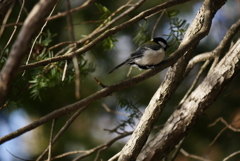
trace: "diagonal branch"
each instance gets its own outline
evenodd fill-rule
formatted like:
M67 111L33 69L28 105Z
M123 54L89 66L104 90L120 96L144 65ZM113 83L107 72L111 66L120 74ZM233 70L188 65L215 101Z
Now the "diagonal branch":
M174 146L176 144L186 135L196 122L204 113L207 108L215 101L218 96L226 87L232 79L240 70L240 38L238 40L228 53L225 56L216 67L203 81L191 94L186 100L179 108L175 110L166 123L163 129L158 133L154 139L149 142L147 146L143 149L142 154L142 158L161 158L165 157ZM153 159L151 160L157 160Z
M210 29L212 20L216 12L221 6L222 2L217 5L213 8L209 7L217 0L213 1L205 1L199 11L184 37L184 38L180 46L181 49L189 40L192 44L182 58L180 58L176 64L171 68L168 71L163 82L156 92L152 98L143 115L133 134L127 144L123 148L120 156L118 160L120 161L124 160L136 160L150 133L154 124L159 117L165 105L174 91L175 91L182 80L183 80L186 66L187 66L189 60L194 49L201 39L207 35ZM149 151L153 150L150 147L148 150ZM142 160L143 156L141 156L139 160ZM147 155L144 157L148 157Z
M93 2L95 0L88 0L84 2L84 3L77 7L70 10L65 11L67 12L58 13L58 14L47 18L46 20L49 21L53 20L58 18L67 16L69 14L76 12L85 8Z

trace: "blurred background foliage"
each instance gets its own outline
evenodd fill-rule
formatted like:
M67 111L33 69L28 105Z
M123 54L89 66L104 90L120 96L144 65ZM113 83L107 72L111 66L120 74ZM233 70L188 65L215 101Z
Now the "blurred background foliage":
M87 150L104 143L116 136L117 132L132 131L149 101L162 81L166 72L165 70L149 79L132 87L122 90L92 104L78 118L62 136L53 147L53 156L66 152L78 150ZM66 75L66 79L62 81L65 60L47 65L20 72L13 83L5 104L6 108L0 111L1 137L59 108L77 101L75 94L75 73L73 64L70 60ZM86 53L78 57L81 74L81 99L89 96L102 88L95 82L94 76L108 86L127 78L128 67L122 67L110 75L106 75L113 67L124 60L141 44L150 39L155 24L161 12L151 17L143 20L109 37ZM225 125L219 123L211 128L207 126L220 116L230 123L240 118L239 83L239 74L225 91L193 128L184 142L183 147L187 152L215 160L220 160L224 157L240 149L239 139L240 135L229 130L224 131L213 145L209 145ZM169 43L171 47L168 51L168 56L177 48L189 23L191 23L203 1L198 0L189 2L167 9L157 26L154 36L164 37ZM48 145L51 126L50 122L18 138L4 144L0 148L0 160L16 160L6 149L15 155L27 159L36 158ZM81 11L72 14L73 19L75 40L79 40L89 34L104 21L113 12L120 6L126 3L126 0L95 0L97 1ZM36 43L29 63L49 58L55 55L67 45L50 50L48 49L61 42L70 42L66 17L62 17L48 22L47 26ZM195 55L212 50L217 46L231 25L239 19L240 12L240 2L236 0L227 2L218 12L215 17L209 35L201 41L195 51ZM167 105L157 125L163 125L167 119L191 85L201 66L199 63L190 73L182 83ZM2 67L6 59L17 34L16 33L13 40L4 52L3 49L13 30L13 25L6 28L0 40L1 58L0 67ZM110 148L102 152L100 158L106 160L121 150L127 138L117 142ZM163 2L151 0L146 2L116 24L123 22L147 9ZM23 22L37 0L27 1L19 22ZM15 23L20 9L21 3L17 2L7 24ZM71 115L57 119L55 131L58 131ZM66 11L66 1L61 0L54 13ZM78 6L85 1L79 0L70 0L72 8ZM124 113L122 115L106 111L105 107ZM79 155L71 155L57 160L69 160ZM134 76L142 72L134 68L130 76ZM192 160L180 154L176 160ZM22 148L17 148L12 144L22 144ZM83 160L93 160L96 154ZM240 128L239 122L233 127ZM23 63L26 63L27 56ZM202 77L201 81L207 73Z

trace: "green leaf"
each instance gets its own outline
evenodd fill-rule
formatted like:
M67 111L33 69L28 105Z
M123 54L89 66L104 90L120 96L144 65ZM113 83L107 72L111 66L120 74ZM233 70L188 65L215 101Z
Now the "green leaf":
M113 48L114 48L114 42L118 41L116 40L118 39L114 39L116 38L112 35L110 36L105 39L104 38L103 45L104 50L109 50Z

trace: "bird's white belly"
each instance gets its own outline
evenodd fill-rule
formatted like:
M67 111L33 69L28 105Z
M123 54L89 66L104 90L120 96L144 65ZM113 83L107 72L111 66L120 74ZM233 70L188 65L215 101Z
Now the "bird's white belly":
M162 49L160 49L157 51L153 50L145 51L144 56L135 60L135 63L141 65L156 65L160 63L163 59L165 55L165 53L164 49L160 48Z

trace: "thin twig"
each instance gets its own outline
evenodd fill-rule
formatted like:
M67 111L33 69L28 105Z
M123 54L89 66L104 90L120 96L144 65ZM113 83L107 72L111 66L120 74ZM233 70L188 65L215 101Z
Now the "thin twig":
M212 52L214 57L213 63L212 64L208 72L209 75L211 72L212 70L213 72L213 70L219 62L220 58L220 56L219 55L215 55L214 52Z
M36 42L39 38L41 36L42 32L46 26L48 22L47 20L42 27L39 33L34 40L32 45L27 59L26 64L27 65L29 61L32 54L32 52L34 48ZM48 17L50 17L55 9L59 1L59 0L58 1L54 6ZM24 71L22 75L26 74L25 73L25 71Z
M100 25L94 30L91 34L75 43L80 44L84 43L83 42L88 40L92 38L100 33L116 22L118 20L123 17L122 13L121 16L118 16L112 20L111 20L113 16L114 16L123 9L129 6L133 6L129 4L134 0L129 0L126 4L117 9L115 12L111 13L111 15ZM66 12L63 14L62 13L57 15L57 16L60 15L62 16L63 15L65 16L68 13ZM60 46L64 44L60 43L55 46ZM79 6L79 10L81 7L82 6ZM69 12L72 13L72 10ZM135 6L135 7L136 8L138 5ZM130 11L131 10L127 11L130 12ZM50 48L53 49L53 47ZM92 20L91 22L93 22ZM112 21L109 21L110 20Z
M190 154L183 149L180 149L180 151L184 156L198 160L203 161L212 161L208 159L206 159L204 158L196 155Z
M76 154L85 154L73 160L75 161L80 160L87 157L88 156L89 156L94 153L100 151L99 153L103 150L107 149L108 148L114 143L119 140L127 136L132 134L132 132L126 132L112 139L106 143L93 148L89 150L83 151L73 151L61 154L61 155L56 156L51 159L53 160L58 159L69 155Z
M133 67L134 66L130 66L128 73L127 72L127 77L129 77L132 71Z
M49 145L48 157L47 161L51 161L51 160L52 156L51 158L52 150L52 142L54 130L55 125L56 121L56 119L53 119L52 125L51 128L50 136Z
M151 40L154 36L155 32L157 28L157 26L162 18L164 14L166 9L165 9L161 11L161 13L158 18L155 24L154 25L151 35Z
M128 114L126 114L118 111L112 110L105 104L103 103L101 104L104 109L108 112L110 113L114 113L119 115L126 116L126 117L130 115Z
M62 81L66 80L65 79L66 73L68 66L68 62L69 61L65 60L65 63L62 76Z
M46 21L48 21L56 19L61 17L65 17L67 15L81 10L85 8L93 2L95 0L88 0L81 5L77 7L70 10L65 11L67 12L58 13L58 14L47 18Z
M234 128L232 125L237 122L240 121L240 119L236 120L230 124L226 123L228 122L226 121L221 117L217 119L212 123L207 126L210 127L215 126L218 122L222 122L225 126L217 135L214 139L209 145L210 146L214 144L215 142L219 137L226 129L230 129L232 131L236 132L240 132L240 129Z
M185 75L187 75L193 68L197 63L209 60L211 60L215 57L214 56L213 52L207 52L197 55L190 60L187 67L185 71Z
M14 157L20 160L25 161L34 161L32 160L28 160L17 156L12 153L7 149L6 150L7 152Z
M56 135L53 139L52 142L52 144L53 146L63 133L64 132L68 129L68 128L80 114L84 111L86 107L85 107L83 108L78 109L78 111L73 114L70 118L71 119L68 119L64 125ZM36 161L38 161L42 160L42 159L48 151L49 149L49 145L44 151L37 159Z
M64 81L66 76L67 70L70 60L65 60L65 63L62 76L62 81ZM73 44L75 45L68 49L69 50L65 53L67 54L72 51L75 50L76 46L76 44Z
M214 61L208 73L208 75L209 75L219 61L220 56L222 56L225 50L231 42L234 35L238 33L240 29L240 20L237 21L237 22L233 24L217 47L213 50L214 51L204 53L196 56L190 60L188 65L186 69L185 75L187 75L192 68L199 62L209 60L214 59Z
M200 79L200 77L203 73L203 72L209 64L210 62L210 60L207 60L202 66L199 71L194 81L191 86L187 92L184 97L179 104L182 104L191 93L193 91L197 84L199 79Z
M238 154L240 154L240 150L238 151L237 151L231 154L227 157L222 160L225 161L226 161L232 157Z
M232 126L233 124L239 121L240 121L240 119L238 119L234 121L230 124L226 123L228 122L226 121L221 117L217 119L216 118L215 122L214 122L210 124L209 123L209 127L213 126L218 122L223 122L221 123L225 124L226 127L231 130L235 132L240 132L240 129L237 129Z
M0 59L1 59L4 53L11 41L13 37L16 32L17 28L16 24L14 27L14 29L7 43L1 53ZM25 4L25 0L23 0L19 13L17 19L15 23L17 24L18 23L21 16L22 12L23 9ZM12 9L15 3L13 3L11 7L11 9Z
M22 26L23 24L23 22L14 23L16 22L12 23L9 23L4 25L6 27L4 28L15 26ZM1 25L0 27L4 26L2 25Z
M0 37L1 37L3 33L5 28L5 24L6 24L9 17L15 4L15 0L10 1L10 0L7 2L6 0L6 6L5 6L3 7L7 7L7 5L9 5L9 3L13 3L11 4L10 5L11 5L8 9L7 13L6 13L4 18L2 22L1 21L2 24L0 30Z
M120 152L118 152L118 153L113 156L113 157L108 160L109 161L113 161L117 159L118 159L119 155L120 157Z
M184 137L178 144L176 147L175 151L174 152L171 157L170 161L174 161L176 158L179 152L186 137Z
M73 62L75 73L75 95L77 99L80 99L80 70L79 69L77 56L74 56L72 60Z
M104 144L98 146L94 148L87 151L86 152L85 154L78 157L73 160L74 161L78 161L84 158L85 158L93 153L101 150L104 149L104 150L108 148L114 143L120 139L121 139L132 134L132 132L126 132L116 137Z
M100 26L96 28L93 32L96 32L97 31L108 23L111 23L111 21L110 21L114 16L125 8L132 5L129 4L134 0L129 0L126 4L120 7L110 15L109 16Z
M80 72L78 62L77 56L75 54L72 59L74 67L75 73L75 97L78 99L80 99ZM74 42L75 42L75 39L74 28L72 16L70 11L71 7L70 0L68 0L66 1L67 5L66 4L67 8L67 19L69 35L71 41Z
M103 88L106 88L108 86L104 84L95 77L94 78L98 85L99 85Z
M228 127L224 127L217 135L209 145L210 146L212 146L220 136L227 128Z
M62 45L71 44L76 43L72 41L67 41L65 42L61 42L57 44L53 45L55 46L49 47L48 51L49 50L51 50L58 47Z
M225 51L225 49L227 49L230 45L233 37L239 32L240 28L240 19L234 24L233 24L227 32L225 36L224 36L222 40L217 47L213 52L213 53L216 58L208 74L212 72L210 71L213 71L214 67L216 66L219 61L221 56L223 56L223 55Z

